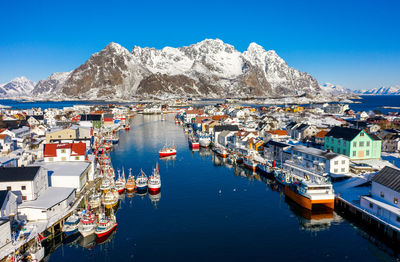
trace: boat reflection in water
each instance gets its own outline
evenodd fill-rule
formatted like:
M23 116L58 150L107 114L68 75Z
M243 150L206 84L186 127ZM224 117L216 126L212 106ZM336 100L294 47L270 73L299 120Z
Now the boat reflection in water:
M202 157L207 157L211 155L212 153L211 149L207 148L200 147L199 150L199 156Z
M158 207L159 202L161 199L161 192L159 192L155 194L149 193L149 195L148 195L150 200L156 210Z
M285 196L285 200L289 207L297 217L299 221L300 227L303 230L309 231L316 232L329 229L333 222L338 222L342 220L333 210L323 206L319 206L311 211L311 210L304 208L289 198Z
M160 158L158 159L165 162L174 161L176 160L176 155L170 155L172 156L168 156Z

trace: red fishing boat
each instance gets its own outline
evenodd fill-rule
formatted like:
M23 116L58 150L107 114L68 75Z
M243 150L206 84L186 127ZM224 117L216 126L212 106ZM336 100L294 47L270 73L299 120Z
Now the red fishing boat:
M169 156L176 155L176 146L174 146L168 147L166 146L162 148L159 152L159 156L160 158Z

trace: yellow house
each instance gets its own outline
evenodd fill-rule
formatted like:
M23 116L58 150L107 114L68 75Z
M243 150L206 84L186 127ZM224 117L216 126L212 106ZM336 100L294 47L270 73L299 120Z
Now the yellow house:
M47 133L46 136L46 143L50 143L51 140L56 139L76 139L77 137L77 129L74 129L69 128L65 129L62 129Z

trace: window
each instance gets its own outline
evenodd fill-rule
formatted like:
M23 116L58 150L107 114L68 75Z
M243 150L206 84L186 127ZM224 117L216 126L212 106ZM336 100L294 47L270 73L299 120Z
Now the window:
M394 204L398 204L398 198L394 198L394 201L393 199Z
M356 151L352 151L354 152L352 154L354 158L356 155Z
M338 169L336 167L334 170L334 173L337 173L338 171Z
M369 156L369 150L366 150L366 155Z
M49 157L49 162L53 162L54 160L54 158L52 156L50 159Z
M341 168L341 172L345 172L345 168Z
M373 208L373 204L371 203L369 203L369 207L372 208Z
M353 142L353 147L356 147L357 146L357 142Z
M362 132L361 131L360 136L364 136L364 132Z
M384 192L380 192L380 195L383 199L384 197Z
M11 189L12 191L11 186L7 186L7 191L11 191Z
M61 153L65 153L66 151L67 150L63 149L62 148Z
M61 138L61 135L58 135L58 138Z
M399 222L400 222L400 217L398 216L396 216L396 221Z
M342 160L341 163L344 164L347 162L344 160Z
M362 141L360 141L359 144L360 147L363 147L364 146L364 142Z
M79 160L80 158L81 157L77 156L76 155L75 160Z
M338 160L334 161L334 165L338 165L338 161L336 161Z
M26 190L26 186L21 186L21 190Z
M62 161L66 161L66 157L62 157L61 159Z
M371 146L370 145L370 141L367 141L366 144L367 147Z
M22 196L22 200L27 200L27 196Z

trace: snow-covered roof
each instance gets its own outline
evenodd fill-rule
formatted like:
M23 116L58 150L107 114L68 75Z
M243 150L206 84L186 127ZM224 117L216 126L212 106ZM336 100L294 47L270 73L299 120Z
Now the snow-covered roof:
M88 168L90 164L89 162L82 161L76 162L51 162L53 163L45 162L37 162L34 164L40 164L46 170L52 171L54 172L50 175L53 176L78 176L80 177L84 171Z
M50 187L42 194L42 195L35 200L33 201L28 201L24 202L18 207L19 209L24 208L25 208L48 209L58 204L68 198L76 189L74 188L51 187Z

